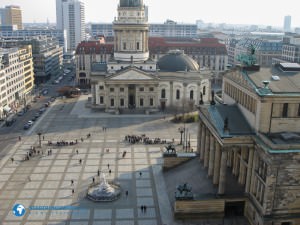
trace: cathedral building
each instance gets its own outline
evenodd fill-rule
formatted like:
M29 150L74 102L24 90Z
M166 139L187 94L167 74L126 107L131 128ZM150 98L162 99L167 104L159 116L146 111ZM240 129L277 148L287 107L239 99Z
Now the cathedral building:
M149 27L146 8L142 0L120 0L118 8L118 16L113 23L113 27L115 35L113 42L113 54L109 57L106 55L97 54L98 49L104 47L100 43L95 45L94 42L90 48L77 47L77 80L85 82L91 86L92 97L90 107L100 109L113 113L121 113L129 109L135 109L145 113L150 113L170 107L185 107L198 105L200 101L208 101L210 98L210 79L212 76L212 72L207 70L200 70L198 64L191 58L186 55L180 50L174 50L163 56L157 61L149 57L149 48L148 41ZM88 71L89 78L88 80L86 71ZM85 63L88 59L89 63Z
M300 187L300 134L299 130L300 124L300 65L295 63L281 63L269 68L261 68L257 65L245 66L238 66L224 75L222 100L219 104L205 105L199 107L199 117L198 148L203 165L207 170L208 176L213 184L218 187L217 196L224 201L225 210L236 208L242 214L246 216L252 225L293 225L300 224L300 197L299 193ZM239 188L240 192L235 192L233 197L230 193L232 186Z

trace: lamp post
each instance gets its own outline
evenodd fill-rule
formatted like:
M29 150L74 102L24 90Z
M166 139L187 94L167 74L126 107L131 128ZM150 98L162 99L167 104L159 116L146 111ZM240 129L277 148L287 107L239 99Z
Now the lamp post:
M181 134L180 139L180 145L183 144L182 140L183 142L182 137L185 129L183 127L179 127L181 128L178 128L178 130L180 133Z
M39 146L41 149L41 137L42 133L40 132L37 133L37 134L39 138Z

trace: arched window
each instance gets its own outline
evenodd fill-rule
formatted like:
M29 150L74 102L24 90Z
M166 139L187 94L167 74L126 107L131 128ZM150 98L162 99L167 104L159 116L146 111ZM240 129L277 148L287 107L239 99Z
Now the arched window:
M202 94L205 95L206 95L206 86L204 86L203 89Z
M83 78L86 77L86 73L81 72L79 75L79 77Z
M192 89L190 92L190 100L193 100L194 98L194 91Z
M177 89L176 92L176 99L179 100L180 98L180 90Z
M161 98L166 98L166 91L167 90L163 89L161 91Z

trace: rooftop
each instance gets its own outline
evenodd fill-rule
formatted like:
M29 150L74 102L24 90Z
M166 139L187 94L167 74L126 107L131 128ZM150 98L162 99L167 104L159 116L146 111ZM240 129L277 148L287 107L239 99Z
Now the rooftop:
M243 73L252 83L258 94L265 95L266 92L268 95L285 94L291 93L296 94L300 94L300 64L296 65L292 63L288 63L283 65L279 64L271 68L262 68L258 71L245 72ZM268 87L264 85L263 81L269 81ZM296 71L293 69L290 68L296 68ZM276 79L273 79L275 75Z

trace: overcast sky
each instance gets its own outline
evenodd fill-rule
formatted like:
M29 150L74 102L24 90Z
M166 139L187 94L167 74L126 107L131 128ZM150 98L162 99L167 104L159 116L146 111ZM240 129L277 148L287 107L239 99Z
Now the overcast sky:
M300 4L299 0L288 0L277 2L273 0L250 0L246 1L238 0L186 0L182 1L176 0L144 0L144 3L149 6L149 22L164 22L167 18L179 22L195 23L199 19L206 23L210 22L214 23L243 24L248 24L269 25L283 27L284 15L292 15L292 27L300 27ZM23 22L46 22L48 18L51 23L56 23L55 0L0 0L0 7L7 5L19 5L23 11ZM116 13L119 0L82 0L85 4L86 22L112 22L117 13Z

